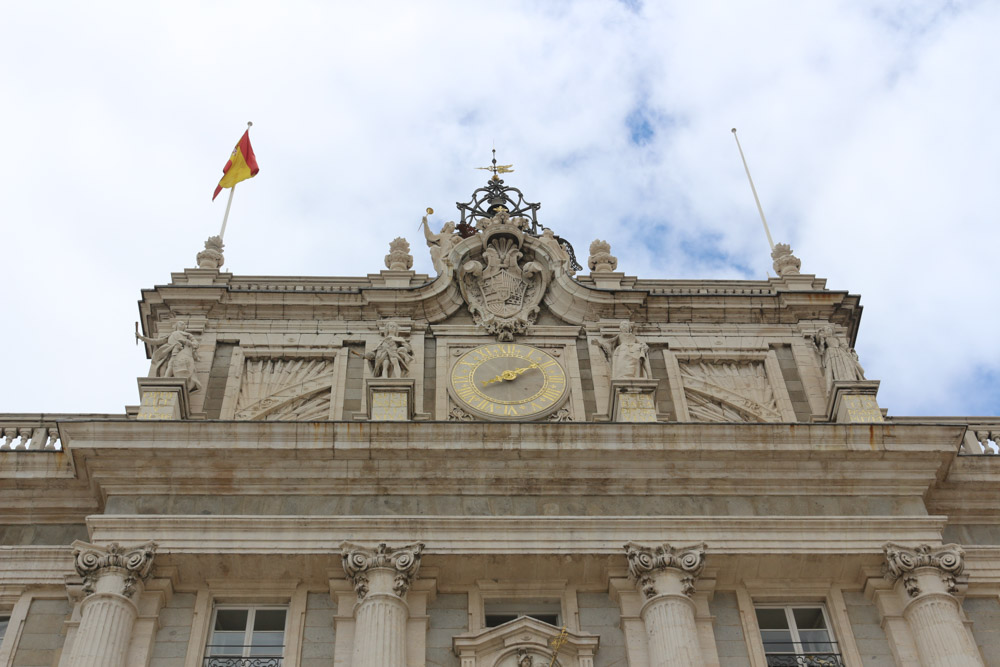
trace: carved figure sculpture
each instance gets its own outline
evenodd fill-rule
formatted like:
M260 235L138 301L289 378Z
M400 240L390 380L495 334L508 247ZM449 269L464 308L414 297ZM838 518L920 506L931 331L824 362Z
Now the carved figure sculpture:
M430 231L426 214L422 219L422 226L434 268L440 274L444 272L447 267L446 259L453 246L461 240L455 233L455 222L446 222L442 227L440 233L435 234Z
M389 270L396 271L405 271L410 269L413 264L413 258L410 252L410 245L407 240L401 237L396 237L390 244L390 252L384 258L385 265Z
M636 336L633 330L633 324L627 320L623 320L620 324L618 334L607 339L594 339L592 343L598 345L611 366L612 372L611 379L625 379L652 378L652 373L648 355L649 351L648 345Z
M517 650L517 667L533 667L534 663L533 658L526 650L522 648Z
M593 273L601 273L614 272L617 267L617 258L610 253L611 248L610 244L606 241L598 239L592 242L590 246L590 255L588 259L588 265Z
M205 249L199 252L196 257L199 269L210 269L219 270L222 266L224 262L224 256L222 252L224 245L221 236L211 236L204 242Z
M832 326L826 324L810 337L816 346L821 358L828 391L832 388L834 381L854 381L865 380L864 371L854 350L850 348L836 335Z
M198 359L197 350L199 344L197 338L186 330L186 322L179 321L174 324L172 332L166 336L155 338L146 337L136 332L136 338L156 347L153 354L149 373L151 377L172 377L186 379L190 391L197 391L202 387L195 374L195 363Z
M365 358L372 362L373 366L372 372L375 377L396 378L404 377L408 372L409 366L412 361L412 347L400 334L399 324L390 320L384 326L381 339L374 351L366 353Z

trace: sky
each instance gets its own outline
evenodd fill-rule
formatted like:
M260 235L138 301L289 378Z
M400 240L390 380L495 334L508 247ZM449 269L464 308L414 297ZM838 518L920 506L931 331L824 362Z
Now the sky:
M1000 415L1000 223L1000 76L1000 3L924 0L697 2L586 1L276 2L53 2L7 3L0 27L0 249L0 341L5 379L0 385L0 413L119 413L138 400L135 379L150 367L133 335L140 289L169 283L171 273L192 267L206 237L218 233L228 193L210 200L231 149L249 122L260 175L237 187L225 238L226 270L239 275L350 276L378 272L393 237L409 238L418 272L434 273L417 227L425 207L434 207L433 226L456 217L455 205L484 183L491 150L516 169L505 181L542 205L538 220L572 242L583 258L592 239L606 239L625 274L669 279L764 279L773 271L767 243L730 128L736 126L775 240L790 243L805 272L827 279L828 288L860 294L864 312L856 347L869 379L881 380L879 403L893 415Z

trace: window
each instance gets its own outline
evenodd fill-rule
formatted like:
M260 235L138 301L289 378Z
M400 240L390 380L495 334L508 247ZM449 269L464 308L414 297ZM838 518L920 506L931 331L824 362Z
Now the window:
M0 640L1 642L6 633L7 628L10 620L10 615L4 614L0 616Z
M836 642L831 635L825 609L820 605L796 605L792 606L756 606L756 615L761 634L768 666L773 667L844 667Z
M209 643L206 647L204 667L282 667L287 607L249 606L220 606L215 609Z
M485 627L492 628L514 620L522 616L531 617L557 627L561 625L560 621L561 609L561 601L557 599L498 599L485 601L484 606Z

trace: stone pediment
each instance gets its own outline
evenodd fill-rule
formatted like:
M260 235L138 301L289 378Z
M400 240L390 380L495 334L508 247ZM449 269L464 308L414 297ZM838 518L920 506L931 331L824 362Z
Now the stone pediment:
M472 665L479 667L547 667L551 664L563 667L593 667L593 657L599 647L599 637L591 634L567 631L531 617L523 616L493 628L489 628L475 634L457 636L453 638L453 650L461 658L463 666ZM553 663L553 642L560 645Z

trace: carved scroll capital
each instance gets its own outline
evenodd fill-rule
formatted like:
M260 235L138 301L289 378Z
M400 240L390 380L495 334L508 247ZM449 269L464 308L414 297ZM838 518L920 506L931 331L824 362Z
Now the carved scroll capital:
M118 543L113 543L107 547L76 541L73 545L74 566L77 572L84 580L84 594L89 595L95 592L97 579L106 574L118 574L122 579L122 590L117 592L126 597L133 597L138 582L148 580L152 567L157 544L151 541L137 547L124 547Z
M401 598L405 596L419 569L424 544L416 543L399 547L389 547L385 543L381 543L373 549L347 542L341 544L343 566L348 577L351 581L360 601L371 592L372 584L371 575L380 570L391 575L391 590L376 590L382 593L391 593Z
M915 572L922 568L936 569L945 590L952 594L958 592L957 579L964 570L964 551L958 544L951 544L935 547L927 544L909 547L893 543L888 543L883 546L886 558L884 572L887 579L894 582L901 579L909 597L918 597L923 591L920 579Z
M681 593L689 597L694 593L694 581L701 573L704 567L706 547L704 543L683 547L673 547L665 543L657 546L649 547L630 542L624 545L630 576L636 583L645 597L649 599L666 592L658 581L658 575L668 573L673 574L679 585Z

